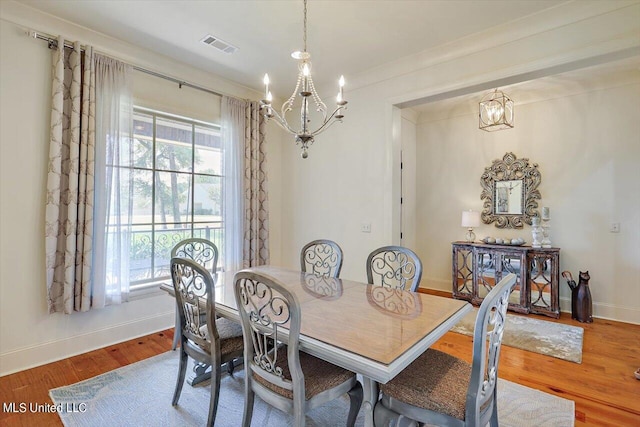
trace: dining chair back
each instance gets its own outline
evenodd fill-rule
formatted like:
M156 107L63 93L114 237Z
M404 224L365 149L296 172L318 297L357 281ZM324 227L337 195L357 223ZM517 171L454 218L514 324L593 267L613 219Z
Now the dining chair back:
M305 412L348 393L351 401L347 422L347 426L353 426L362 402L362 388L354 373L298 350L302 313L297 297L275 278L248 270L236 273L234 291L243 331L245 350L245 406L243 418L243 426L250 427L253 410L254 398L256 394L265 402L285 412L292 414L294 418L294 426L305 426Z
M211 275L215 276L216 272L219 253L217 246L212 242L206 239L200 238L188 238L177 243L171 250L171 258L179 257L193 260L207 269ZM178 313L176 310L176 317L174 337L171 350L175 350L179 342L180 337L178 333L179 325L178 320Z
M215 312L215 302L213 290L213 279L209 271L192 259L173 257L170 263L170 267L180 327L178 332L180 339L180 359L178 376L172 402L174 406L178 404L186 374L187 364L189 357L200 363L211 366L212 371L211 390L208 418L208 425L212 425L215 421L219 395L221 375L221 365L231 362L236 358L241 357L243 352L242 330L239 324L222 318L216 319Z
M422 274L422 264L418 256L411 250L407 248L399 246L386 246L376 249L368 255L366 266L368 283L393 288L398 288L415 292L418 289Z
M471 365L464 361L446 353L431 349L427 350L398 375L388 383L380 385L381 399L376 406L374 413L375 426L401 425L409 425L412 421L441 426L484 426L488 424L498 427L497 398L497 387L499 358L510 294L516 282L516 275L508 274L497 284L483 301L477 313L473 341L473 360Z
M333 241L324 239L310 241L302 248L300 256L301 272L310 273L323 277L329 277L338 278L342 267L343 259L343 252L339 245Z

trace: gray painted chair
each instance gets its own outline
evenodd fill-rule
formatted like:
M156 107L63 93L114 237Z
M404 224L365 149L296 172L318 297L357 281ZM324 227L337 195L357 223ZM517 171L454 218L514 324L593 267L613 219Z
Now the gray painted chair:
M185 378L186 370L189 357L201 363L212 366L211 395L208 417L208 426L214 425L216 415L219 395L221 375L221 366L243 355L243 347L242 328L238 323L222 318L216 319L215 312L215 300L213 292L213 279L209 271L193 260L174 256L171 260L170 266L179 317L180 353L179 371L172 402L174 406L178 404ZM202 307L201 300L206 300L206 308Z
M375 250L368 256L366 265L367 271L367 279L369 284L379 285L391 288L398 288L414 292L418 289L422 273L422 264L419 258L414 252L407 248L399 246L385 246Z
M243 418L243 426L248 427L251 423L255 394L273 407L294 415L294 427L305 426L305 412L348 393L351 404L346 424L353 427L363 399L363 390L354 373L307 354L299 351L299 341L301 318L300 306L296 296L291 293L275 278L249 271L240 271L235 276L235 296L242 323L245 349L245 406ZM282 328L288 330L288 338L282 335Z
M473 343L473 361L471 365L462 360L442 352L432 349L427 350L397 376L386 384L380 385L381 398L374 411L375 426L402 425L412 425L416 422L444 426L485 426L488 422L492 426L498 426L497 397L498 366L509 295L516 281L515 274L508 274L493 289L484 300L480 307L476 318Z
M177 243L172 249L171 254L171 258L178 257L191 259L204 267L215 277L218 259L218 249L216 245L207 239L197 238L188 238ZM172 350L176 349L180 338L179 329L179 317L177 309L174 336Z
M327 277L338 278L342 267L343 258L343 254L342 250L338 244L330 240L322 239L309 242L302 248L300 256L301 271L311 273L323 277Z

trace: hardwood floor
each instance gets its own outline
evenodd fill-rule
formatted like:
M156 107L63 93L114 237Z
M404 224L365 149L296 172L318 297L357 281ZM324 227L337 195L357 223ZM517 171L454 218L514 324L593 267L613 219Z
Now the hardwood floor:
M640 326L598 319L592 324L582 324L570 319L570 315L564 312L558 322L580 326L585 328L582 365L505 346L502 347L499 377L572 400L576 402L576 426L640 426L640 381L635 379L633 373L640 365ZM0 400L4 403L9 402L42 403L51 403L47 390L80 381L170 350L173 336L173 329L157 333L0 378ZM0 426L62 426L56 413L13 413L1 411L0 416ZM447 333L434 347L470 361L471 355L471 337L454 333Z

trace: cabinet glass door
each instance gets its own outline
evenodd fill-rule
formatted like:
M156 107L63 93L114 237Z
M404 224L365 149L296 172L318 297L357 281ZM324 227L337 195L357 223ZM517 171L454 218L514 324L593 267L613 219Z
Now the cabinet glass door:
M521 294L522 284L522 279L521 275L522 269L522 257L519 255L505 255L502 256L501 263L501 274L500 279L511 273L516 275L517 277L515 286L509 297L510 304L521 305L523 295Z
M454 285L456 292L455 291L456 296L466 296L471 297L473 294L473 260L472 251L469 249L457 248L455 252L455 267L456 281Z
M552 260L550 256L543 254L530 255L529 256L529 282L531 307L541 309L545 311L553 311L555 308L552 303Z
M480 251L477 254L477 270L478 288L477 297L482 299L486 297L496 284L496 262L497 258L495 254L487 252Z

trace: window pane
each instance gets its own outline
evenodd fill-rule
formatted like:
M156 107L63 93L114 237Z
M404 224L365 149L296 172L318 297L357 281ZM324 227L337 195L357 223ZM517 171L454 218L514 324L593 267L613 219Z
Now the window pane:
M132 283L147 280L153 278L152 269L152 256L153 252L152 237L152 228L148 225L132 226L130 257L130 279Z
M146 168L152 168L153 156L153 117L150 115L139 113L134 113L134 128L133 157L133 164L135 167Z
M154 243L155 247L154 261L155 265L155 272L156 278L166 278L170 277L170 256L172 248L178 243L183 240L191 237L191 224L176 224L169 227L156 227Z
M195 175L194 180L194 222L215 221L220 221L222 213L222 178L204 175Z
M134 189L133 193L132 220L132 224L150 224L152 221L152 212L153 170L133 170L133 181Z
M194 172L199 173L204 173L216 175L222 175L222 155L220 133L218 129L200 126L195 126L195 157Z
M192 195L191 186L191 175L171 172L156 172L155 189L155 215L154 222L159 223L179 223L191 221L191 199Z
M175 171L192 172L193 153L192 146L192 125L184 122L160 118L156 118L156 169Z

